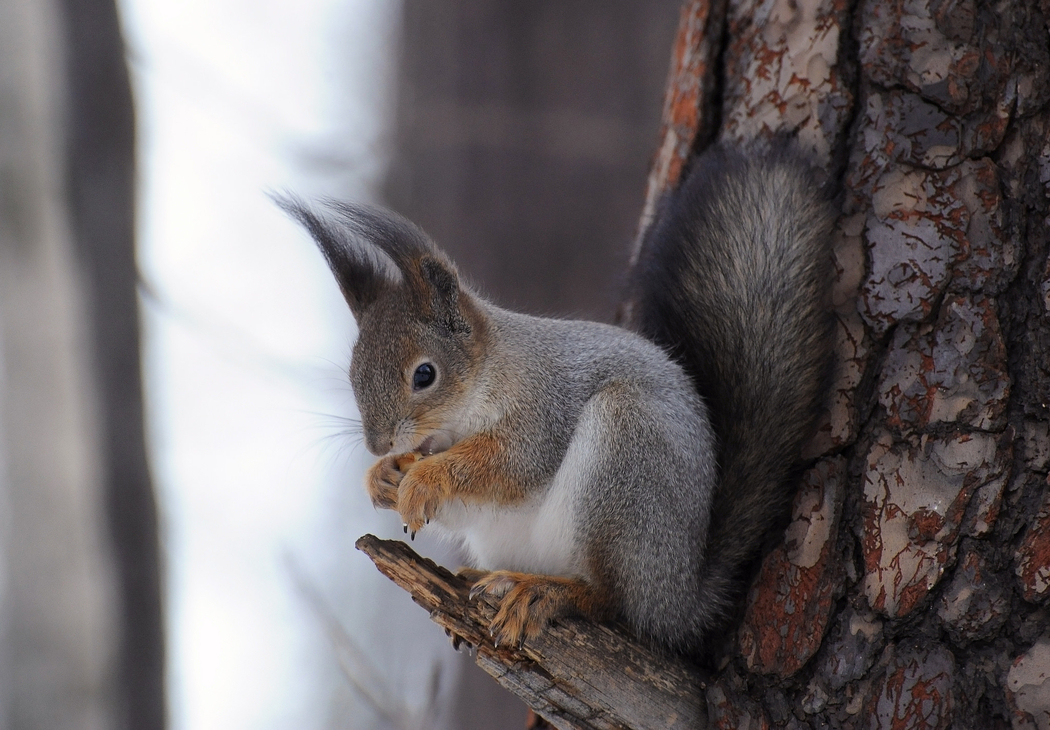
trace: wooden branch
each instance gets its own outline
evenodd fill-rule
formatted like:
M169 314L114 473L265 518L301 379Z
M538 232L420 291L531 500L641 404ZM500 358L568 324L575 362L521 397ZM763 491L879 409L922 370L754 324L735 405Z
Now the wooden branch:
M407 544L366 535L357 540L356 547L370 557L381 572L412 595L413 600L428 611L432 619L452 635L454 647L461 641L476 649L476 663L557 728L654 730L707 728L704 678L696 668L647 648L621 629L575 619L563 619L521 648L494 647L487 630L496 609L486 600L468 601L469 583L413 551Z

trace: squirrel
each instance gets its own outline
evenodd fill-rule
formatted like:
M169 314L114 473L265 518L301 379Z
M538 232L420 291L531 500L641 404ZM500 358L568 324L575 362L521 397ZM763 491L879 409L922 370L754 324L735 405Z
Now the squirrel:
M642 640L686 655L699 653L730 620L769 531L787 516L803 448L821 410L831 362L831 206L810 168L788 149L753 155L719 145L698 156L678 188L661 201L628 279L624 326L514 314L488 301L464 283L451 260L414 223L378 207L328 201L320 211L292 196L277 203L308 230L326 259L359 327L348 374L361 415L366 447L380 459L367 473L366 486L374 506L398 511L407 533L427 529L460 539L470 557L471 599L484 595L498 607L490 628L496 645L519 645L562 615L580 615L594 620L623 619Z

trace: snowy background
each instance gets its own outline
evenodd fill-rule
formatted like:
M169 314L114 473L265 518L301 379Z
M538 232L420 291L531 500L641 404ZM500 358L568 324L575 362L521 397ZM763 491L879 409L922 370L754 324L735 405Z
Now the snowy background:
M121 8L139 114L140 192L139 258L143 282L145 367L152 464L158 489L166 570L170 709L174 730L355 727L426 727L441 723L458 667L443 635L352 547L360 534L401 535L395 514L374 512L359 484L370 458L345 421L357 416L345 374L354 333L352 320L321 258L303 232L284 217L267 198L268 191L293 190L300 195L370 199L385 170L399 7L383 0L306 0L296 3L249 0L122 0Z

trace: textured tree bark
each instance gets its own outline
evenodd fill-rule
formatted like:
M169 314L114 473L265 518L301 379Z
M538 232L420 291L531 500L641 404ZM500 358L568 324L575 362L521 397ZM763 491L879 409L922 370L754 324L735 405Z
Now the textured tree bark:
M1050 722L1050 493L1047 488L1050 327L1050 268L1047 257L1050 168L1050 52L1046 2L945 2L805 0L791 5L773 0L733 0L720 7L717 2L686 2L681 33L706 22L707 41L680 41L675 51L661 149L675 151L669 164L658 155L649 194L673 187L679 171L712 139L758 148L775 135L791 133L841 189L836 245L839 364L824 423L807 452L814 461L803 479L784 542L767 555L754 582L728 664L706 691L713 727L736 727L747 718L765 727L1047 727ZM698 107L681 109L674 96L693 67ZM711 65L723 70L720 79L702 75Z
M967 0L688 0L683 7L666 97L663 128L649 183L641 229L662 192L673 188L693 156L715 140L757 149L777 135L790 134L838 186L841 212L836 229L838 364L824 422L807 450L807 468L784 540L763 559L741 617L733 645L705 692L712 727L949 728L1050 727L1050 267L1050 3L1010 0L990 4Z

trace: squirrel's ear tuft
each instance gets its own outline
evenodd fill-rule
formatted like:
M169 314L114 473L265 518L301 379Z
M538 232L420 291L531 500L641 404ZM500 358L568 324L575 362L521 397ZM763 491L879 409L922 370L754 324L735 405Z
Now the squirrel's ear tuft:
M439 253L435 246L421 229L410 221L394 212L377 206L336 201L326 201L326 207L335 214L351 235L367 242L380 251L405 275L411 270L422 256Z
M451 334L466 335L470 333L471 327L461 308L459 280L455 268L441 258L434 256L423 256L419 262L419 270L424 287L423 294L436 323Z
M340 220L344 225L384 254L394 266L399 275L398 282L421 316L426 317L451 334L469 334L470 326L462 312L459 280L455 267L420 228L400 215L382 208L355 204L332 203L328 206L340 215Z
M381 242L389 243L398 233L397 227L384 226L382 212L364 207L326 201L323 212L319 212L297 197L290 195L270 195L275 203L307 230L322 252L355 318L359 320L364 312L387 288L401 284L404 280L399 268ZM396 242L389 248L397 249Z
M437 248L420 228L393 212L373 206L325 200L323 212L319 213L294 196L271 196L279 206L307 229L323 253L355 317L359 320L364 311L387 289L396 287L402 290L422 316L430 318L451 334L467 334L471 327L462 312L459 280L455 267Z

